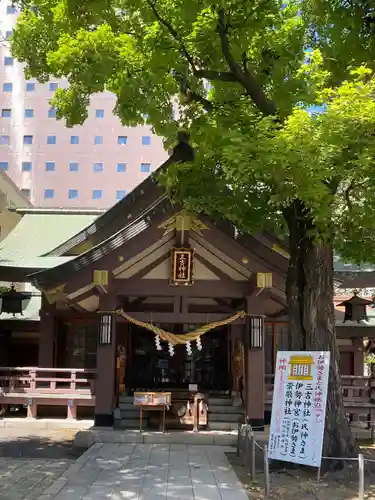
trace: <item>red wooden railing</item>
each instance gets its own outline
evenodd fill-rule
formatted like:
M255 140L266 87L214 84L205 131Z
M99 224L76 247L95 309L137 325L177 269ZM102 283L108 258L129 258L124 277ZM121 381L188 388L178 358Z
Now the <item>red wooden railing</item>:
M344 405L348 413L352 416L365 415L370 414L375 420L375 405L373 402L375 399L375 379L374 375L370 376L354 376L342 375L341 380L343 392ZM274 383L274 375L267 374L265 377L265 401L267 409L271 409Z
M11 393L46 394L57 395L61 394L76 395L82 394L83 395L94 394L96 370L78 369L64 369L50 368L28 367L17 367L13 368L7 367L0 367L0 394Z
M38 405L55 406L67 406L67 414L68 418L76 418L76 412L77 406L93 406L95 403L95 388L96 370L84 369L66 369L50 368L28 367L0 367L0 405L15 404L25 404L28 408L28 416L31 418L36 418Z

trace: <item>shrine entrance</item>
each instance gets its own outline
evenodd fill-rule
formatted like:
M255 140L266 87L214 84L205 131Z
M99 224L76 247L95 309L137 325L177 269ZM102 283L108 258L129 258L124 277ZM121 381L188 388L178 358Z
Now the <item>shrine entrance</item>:
M195 342L191 344L191 349L188 353L187 345L177 345L173 347L173 356L170 351L167 343L161 342L162 350L157 350L155 343L155 337L142 327L132 325L130 329L130 341L128 347L128 359L125 376L125 386L127 394L132 394L135 390L187 391L190 384L197 384L199 390L208 393L228 393L232 387L230 360L230 338L228 334L229 329L227 325L211 331L202 336L202 349L198 350ZM172 333L179 333L195 329L196 325L182 325L160 324L161 328Z

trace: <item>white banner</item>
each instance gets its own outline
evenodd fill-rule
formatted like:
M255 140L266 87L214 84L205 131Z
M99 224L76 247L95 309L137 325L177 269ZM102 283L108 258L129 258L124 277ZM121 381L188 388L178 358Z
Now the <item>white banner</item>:
M269 458L312 466L320 468L322 452L330 360L330 352L301 352L279 351L277 355L269 442Z

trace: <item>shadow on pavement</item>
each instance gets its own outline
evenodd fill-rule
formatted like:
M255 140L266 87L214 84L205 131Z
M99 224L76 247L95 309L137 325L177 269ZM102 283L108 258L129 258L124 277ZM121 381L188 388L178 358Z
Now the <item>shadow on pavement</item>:
M0 436L0 457L7 458L49 459L77 459L87 448L77 448L73 447L73 439L61 436L61 440L55 437L51 438L44 436L37 436L33 435L27 436L15 436L5 437Z

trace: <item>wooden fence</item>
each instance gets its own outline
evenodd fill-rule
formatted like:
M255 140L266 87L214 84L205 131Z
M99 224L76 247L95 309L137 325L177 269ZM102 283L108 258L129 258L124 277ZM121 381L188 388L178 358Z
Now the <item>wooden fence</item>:
M95 406L95 386L96 370L80 369L65 369L30 367L0 367L0 405L27 405L27 418L36 418L38 405L49 406L67 406L67 419L76 419L78 406Z
M343 393L344 404L348 417L352 422L358 420L367 422L375 420L375 376L354 376L342 375L341 378ZM274 375L267 374L265 377L265 402L266 410L270 411L272 406L273 391L274 383Z

